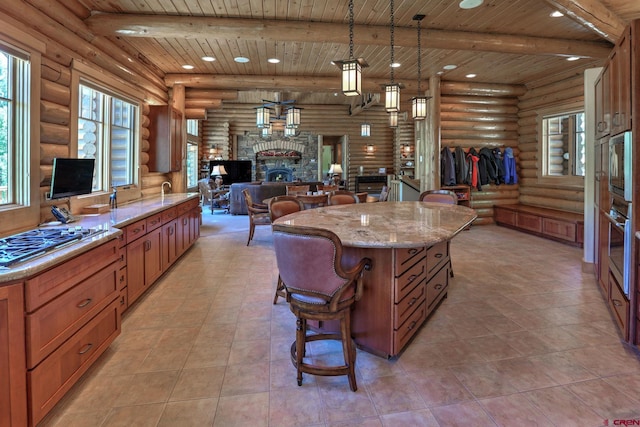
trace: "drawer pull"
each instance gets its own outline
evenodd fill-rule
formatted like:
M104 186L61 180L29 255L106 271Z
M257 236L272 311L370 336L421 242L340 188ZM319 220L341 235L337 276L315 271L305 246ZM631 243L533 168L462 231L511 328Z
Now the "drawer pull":
M417 253L418 251L418 249L416 248L412 248L408 250L408 254L413 255Z
M442 258L443 256L443 254L442 253L438 253L433 256L436 258Z
M121 283L125 281L125 277L123 274L121 277L120 275L120 281L119 279L120 283Z
M411 330L415 328L417 322L415 321L413 321L408 327L407 329L410 331Z
M132 230L133 235L134 234L138 234L138 233L142 232L142 228L136 228Z
M77 308L83 308L89 305L92 301L92 299L90 298L88 298L86 299L77 305Z
M441 284L436 284L434 287L435 290L439 290L443 288L443 285Z
M612 303L615 304L613 305L618 307L622 306L622 304L619 300L615 299L612 299Z
M121 254L120 259L119 261L122 262L124 261L124 254Z
M81 355L82 355L88 352L93 346L93 344L92 343L88 343L77 353Z
M125 297L123 296L121 296L120 301L120 305L124 305L125 303Z
M412 283L418 276L419 275L412 274L412 275L408 277L407 282L407 284Z
M411 299L411 300L408 304L409 308L410 307L416 303L418 299L415 297Z

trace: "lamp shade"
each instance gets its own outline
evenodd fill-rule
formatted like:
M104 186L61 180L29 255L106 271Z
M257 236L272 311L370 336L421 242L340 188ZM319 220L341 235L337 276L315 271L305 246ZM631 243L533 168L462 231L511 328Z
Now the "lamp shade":
M417 97L412 98L412 115L413 119L418 120L422 120L426 118L427 108L427 97Z
M371 133L371 125L368 123L362 123L361 126L361 136L365 137L369 137Z
M263 137L267 137L272 135L272 125L270 124L267 125L262 127L262 135Z
M300 124L301 109L296 107L291 107L286 110L286 128L297 128Z
M398 112L393 111L389 113L389 126L392 128L397 128L398 124Z
M225 168L224 165L215 165L212 170L211 172L211 176L220 176L228 174Z
M341 165L342 164L331 164L329 171L330 174L342 174L343 172Z
M350 60L346 60L341 62L342 74L342 93L346 96L355 96L361 94L361 66L357 59Z

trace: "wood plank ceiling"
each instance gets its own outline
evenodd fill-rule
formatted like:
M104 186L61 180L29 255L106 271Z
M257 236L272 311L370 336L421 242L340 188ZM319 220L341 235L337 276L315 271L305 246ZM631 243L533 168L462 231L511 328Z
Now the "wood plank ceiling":
M240 91L234 102L258 102L273 91L281 92L280 96L295 98L301 103L350 103L350 98L333 94L339 91L339 69L330 61L349 58L348 1L341 0L77 0L89 10L85 22L95 34L105 36L142 60L169 85L182 82L189 88ZM417 33L414 15L423 13L421 46L422 90L430 77L439 75L443 81L469 81L467 74L474 73L476 82L499 84L521 84L533 87L581 72L586 68L601 65L625 24L640 16L640 1L616 0L486 0L475 9L460 9L458 0L394 0L394 57L402 65L394 71L395 81L405 84L409 98L417 93ZM364 58L370 66L362 71L365 91L379 92L381 84L390 81L390 0L354 0L354 56ZM556 9L565 12L564 16L554 19L549 15ZM234 62L239 55L249 58L249 63ZM215 62L202 61L203 56L215 57ZM268 63L269 58L281 59L277 64ZM193 66L193 70L184 70L185 63ZM580 57L575 61L566 61L571 56ZM446 70L446 65L455 65L456 69Z

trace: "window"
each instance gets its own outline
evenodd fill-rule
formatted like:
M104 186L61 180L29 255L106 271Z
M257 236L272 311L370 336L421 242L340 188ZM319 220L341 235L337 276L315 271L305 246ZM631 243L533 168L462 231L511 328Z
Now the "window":
M93 191L108 191L112 186L119 187L134 185L136 180L135 171L137 130L137 122L138 106L121 98L114 94L102 91L83 82L79 87L78 143L77 154L79 158L95 158L96 162L93 187Z
M188 119L187 122L187 151L186 156L187 178L187 188L196 188L197 186L199 165L198 158L198 120Z
M543 152L541 158L542 162L541 169L543 178L556 180L561 179L568 184L580 184L585 174L586 151L585 142L585 115L583 111L572 111L545 115L542 119L541 124L542 148Z

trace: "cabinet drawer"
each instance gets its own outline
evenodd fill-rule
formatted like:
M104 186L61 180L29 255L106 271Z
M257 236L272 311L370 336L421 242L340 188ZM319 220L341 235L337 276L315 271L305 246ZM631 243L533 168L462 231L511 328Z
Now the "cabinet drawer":
M421 247L417 248L403 248L395 249L395 276L397 277L403 274L407 269L409 267L415 263L416 261L424 256L425 247Z
M395 296L394 302L397 303L401 301L412 289L426 277L426 263L423 261L414 265L406 271L403 275L396 279L395 288Z
M116 264L112 264L79 284L67 292L48 303L33 313L26 316L27 345L27 367L32 368L78 330L90 319L115 299L118 295L117 276L119 272L116 268Z
M425 278L398 303L394 305L394 325L402 325L413 312L426 298Z
M192 199L177 206L177 215L180 216L196 207L199 203L199 201L196 197L196 199Z
M178 214L177 213L177 208L173 207L165 210L161 213L162 223L163 224L165 224L176 218L177 218Z
M56 297L110 264L117 262L118 256L118 241L114 239L108 242L63 263L39 275L27 280L25 284L25 306L27 312L32 312Z
M495 220L496 222L515 226L517 224L516 217L516 212L510 210L502 209L496 207L494 210Z
M76 334L68 340L34 369L28 372L27 376L30 394L30 413L33 424L37 424L53 407L120 333L120 316L118 308L119 301L114 300L111 304L92 319Z
M558 220L547 218L543 218L542 222L543 226L543 233L547 235L574 242L576 241L576 224L570 222Z
M627 340L628 334L629 316L630 306L629 302L624 295L613 275L609 273L610 290L609 303L615 318L622 333L624 340Z
M125 288L121 289L118 297L119 307L120 313L124 313L128 307L128 301L127 288L125 287Z
M539 233L542 232L542 218L536 215L531 215L519 212L517 214L517 221L516 225L521 228Z
M148 232L157 228L161 226L162 224L162 215L163 214L160 213L150 216L145 219L146 223L146 231Z
M427 306L430 311L435 305L444 295L448 287L449 273L449 267L448 265L440 269L427 283L426 286L426 292Z
M394 329L394 354L398 354L401 350L419 329L426 318L427 314L426 307L426 302L423 302L396 331Z
M118 250L118 268L121 268L126 267L127 263L127 254L126 247L119 247Z
M448 262L449 258L449 245L448 241L444 241L439 243L435 244L427 249L427 265L429 273L437 270L444 262Z
M128 244L141 237L146 234L146 219L138 221L127 226L126 226L124 231L126 235L127 243Z
M118 270L117 283L118 290L121 290L127 286L127 268L125 265L125 267Z

